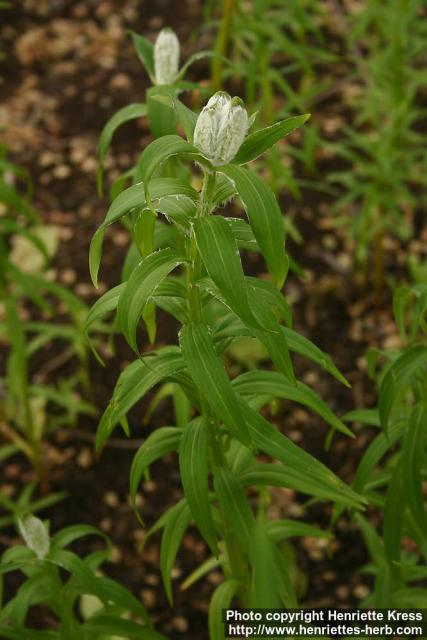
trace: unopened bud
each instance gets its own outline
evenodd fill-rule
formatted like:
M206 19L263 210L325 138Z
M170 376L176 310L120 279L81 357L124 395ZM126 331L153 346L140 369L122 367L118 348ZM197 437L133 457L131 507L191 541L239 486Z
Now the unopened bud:
M35 553L39 559L43 559L48 554L50 547L50 538L46 527L40 519L32 515L28 515L19 519L18 522L20 532L28 548L35 552Z
M199 115L194 132L194 143L204 156L210 160L214 166L219 166L229 163L235 156L247 134L248 126L248 116L243 102L238 97L232 98L226 92L217 92L210 99Z
M177 76L179 67L180 47L179 41L175 33L170 28L164 28L159 34L155 43L154 50L155 81L157 85L163 85L172 84L175 80Z

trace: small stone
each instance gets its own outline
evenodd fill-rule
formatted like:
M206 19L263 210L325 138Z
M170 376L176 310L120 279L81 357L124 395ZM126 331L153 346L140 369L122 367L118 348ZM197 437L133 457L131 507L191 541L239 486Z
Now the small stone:
M363 584L358 584L353 590L353 592L354 596L360 600L364 599L369 595L370 591L370 590L367 585Z
M181 616L177 616L172 619L172 626L176 629L181 632L184 632L188 630L189 624L187 619Z
M112 508L114 508L118 507L119 503L119 499L116 493L112 491L108 491L104 494L103 498L106 505Z
M90 467L93 461L93 458L92 453L90 448L86 447L79 452L79 453L77 457L77 463L81 468L85 468L85 469Z
M141 598L143 603L146 608L150 609L154 607L156 603L156 596L154 591L149 589L144 589L141 593Z
M58 165L54 168L53 173L54 177L58 179L63 179L67 178L71 174L71 170L69 166L64 164L59 164L61 165Z

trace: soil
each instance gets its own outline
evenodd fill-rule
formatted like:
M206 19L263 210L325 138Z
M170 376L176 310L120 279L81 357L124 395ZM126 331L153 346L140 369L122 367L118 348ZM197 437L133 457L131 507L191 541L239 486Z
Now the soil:
M45 224L55 225L61 241L53 262L56 277L89 305L108 288L118 283L128 237L118 225L107 234L98 293L90 282L87 261L90 239L106 212L107 198L99 199L96 190L97 141L104 122L123 105L142 100L149 81L134 52L126 30L131 29L152 39L164 24L173 27L184 44L183 55L210 46L211 32L194 33L201 23L203 3L189 0L178 4L171 0L139 2L135 0L47 1L23 0L20 7L3 11L0 30L5 57L0 68L0 122L8 126L2 135L14 160L27 169L35 184L34 205ZM178 583L206 557L206 548L194 528L186 534L174 571L175 607L171 610L164 595L159 570L159 539L154 536L140 553L139 547L144 534L130 506L128 496L128 473L137 444L157 426L168 424L172 407L165 400L153 413L149 425L141 426L149 398L130 412L131 440L126 440L118 431L99 457L94 454L93 442L98 417L82 416L75 427L55 430L47 453L51 461L50 480L52 491L67 491L66 501L43 512L53 531L77 522L97 525L111 537L114 545L113 562L106 566L106 572L140 596L150 612L157 629L173 640L207 638L207 602L221 575L217 571L184 593ZM364 290L357 281L344 232L332 228L329 213L332 196L304 187L299 202L286 193L282 200L283 210L296 212L294 221L304 241L300 245L289 239L288 251L304 270L304 278L291 274L286 288L293 305L295 327L330 355L352 385L350 390L300 357L294 359L297 376L314 388L339 417L351 409L375 406L375 385L367 376L364 355L368 346L392 345L397 339L390 312L390 299L385 295L380 308L374 308L369 284ZM321 541L307 538L295 542L302 602L308 606L354 605L370 592L370 577L359 573L367 558L362 539L346 515L338 523L335 539L328 548ZM355 427L358 437L351 441L338 433L329 452L325 448L326 427L320 419L293 405L284 405L272 420L297 443L326 463L345 480L351 483L357 461L372 436L372 431ZM182 495L176 457L170 456L152 467L152 477L140 489L140 510L148 526ZM91 398L100 414L105 408L120 370L134 358L122 340L116 337L114 353L104 347L105 369L91 356L89 364ZM150 136L142 120L125 125L116 136L107 163L107 183L133 163ZM305 505L306 498L290 490L274 489L272 508L278 517L297 517L327 528L331 507L321 504ZM31 468L17 455L2 465L1 490L13 498L32 477ZM59 361L57 366L43 374L46 381L68 377L78 366L74 359ZM160 313L158 344L176 342L176 324ZM402 274L401 261L390 240L387 256L389 277ZM34 376L58 355L53 344L32 364ZM327 98L318 105L318 118L325 126L337 116ZM249 254L244 261L247 273L262 273L263 264ZM84 555L100 544L90 538L73 547ZM5 528L0 535L0 543L7 545L17 540L14 530ZM319 157L317 171L320 178L330 169L330 159ZM35 627L52 624L46 611L38 612ZM203 62L194 68L192 79L207 77ZM5 582L10 596L20 580L14 575ZM308 177L296 161L293 170L302 180ZM54 319L62 323L67 318L60 306ZM298 144L299 134L290 137L289 144ZM343 106L337 106L340 115L346 114Z

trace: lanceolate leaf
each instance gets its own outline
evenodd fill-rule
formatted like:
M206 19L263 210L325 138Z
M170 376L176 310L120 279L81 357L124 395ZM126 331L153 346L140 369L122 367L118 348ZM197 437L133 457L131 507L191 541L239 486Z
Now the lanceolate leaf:
M221 168L222 172L232 180L245 208L255 237L266 262L268 268L279 288L283 285L287 269L284 247L284 229L282 215L275 196L268 186L264 184L259 177L242 167L229 165Z
M195 126L197 119L197 114L190 109L179 100L178 98L174 97L173 100L173 106L176 112L177 119L183 128L188 141L193 144L193 135Z
M173 347L163 349L154 355L145 357L142 361L138 360L129 365L120 376L109 404L102 417L98 427L96 442L97 450L101 447L112 432L114 428L130 409L138 401L154 386L163 380L177 380L183 384L182 374L185 364L178 349Z
M104 166L103 167L104 160L114 134L119 127L125 123L131 120L145 116L147 113L147 108L145 104L141 103L136 103L125 106L111 117L102 130L99 142L99 164L97 173L98 191L101 196L102 194L102 189Z
M150 130L154 138L159 138L166 135L175 135L176 131L176 115L171 103L169 97L174 88L162 86L154 86L147 90L146 97ZM159 97L167 100L158 99Z
M234 435L238 439L248 446L252 445L245 422L240 409L238 399L233 389L230 381L222 363L216 354L211 337L208 332L207 328L203 325L188 324L183 327L180 334L180 341L184 358L196 386L215 414L227 425Z
M248 293L245 279L236 242L230 228L225 219L219 216L196 219L194 225L196 240L202 259L209 275L217 286L229 307L247 324L262 329L263 327L257 323L249 306Z
M241 471L240 480L244 486L277 486L284 487L298 491L309 496L331 501L342 503L346 506L355 506L354 500L349 500L345 497L340 489L316 480L312 474L308 474L303 470L299 469L294 465L286 464L256 463Z
M133 505L139 485L144 474L151 464L156 460L173 451L178 451L180 441L182 434L182 430L176 427L162 427L157 429L152 433L148 437L138 450L133 459L130 472L130 495Z
M351 437L354 437L353 433L347 428L345 424L338 419L324 402L319 397L315 392L303 383L297 381L296 386L289 383L281 373L268 371L251 371L242 374L233 380L232 385L238 393L244 395L263 395L284 398L302 404L313 410L335 429Z
M425 451L425 447L427 432L427 408L426 404L421 403L413 409L411 414L405 437L403 451L403 471L405 491L407 496L408 505L417 523L425 538L427 537L427 524L424 501L422 484L423 480L422 473L424 463L426 458Z
M146 204L144 183L140 182L132 186L120 193L110 206L105 219L94 235L91 242L89 257L90 273L96 287L97 281L103 241L104 233L107 226L115 222L135 208L144 208ZM150 192L153 208L156 208L156 201L166 196L185 196L195 201L198 201L198 194L194 189L184 182L178 179L172 178L158 178L152 180L150 184Z
M152 43L144 37L134 32L130 31L134 46L136 50L138 56L145 68L149 75L152 82L154 82L154 48Z
M182 501L179 509L174 509L172 516L168 518L163 531L160 553L160 565L163 581L168 599L171 605L173 604L171 576L171 572L183 536L191 521L191 513L188 505L186 501Z
M278 608L283 604L279 594L279 576L280 568L277 564L277 558L276 554L278 550L272 539L267 532L265 522L257 522L255 525L251 552L252 582L251 605L258 608ZM294 593L293 598L296 605L296 598Z
M232 579L234 580L228 580L220 584L216 589L211 599L209 607L209 637L213 640L224 640L225 636L224 629L224 625L222 617L224 609L228 608L234 595L236 595L240 587L240 581Z
M250 558L253 544L253 539L255 528L255 519L244 491L238 479L232 472L225 468L220 468L216 470L214 480L215 489L224 518L232 529L235 536L239 539L246 553Z
M427 347L423 345L415 345L397 359L388 370L381 384L379 392L379 411L383 429L387 431L390 416L394 402L400 395L408 385L410 385L420 368L427 364Z
M333 538L333 535L328 531L320 529L317 527L299 521L283 519L284 520L274 520L267 523L266 527L269 535L276 543L286 539L296 537Z
M405 433L407 426L407 421L404 419L391 423L387 436L383 431L374 439L366 450L359 463L353 485L355 490L359 493L363 493L366 485L371 478L375 466L385 454L401 437Z
M91 308L86 318L83 332L88 333L91 326L106 315L117 308L119 298L127 283L123 283L118 285L105 293L97 300Z
M125 338L133 350L138 353L138 348L136 340L136 330L145 306L157 287L171 271L186 260L169 248L154 252L146 257L133 271L120 296L117 309L117 322Z
M184 430L180 446L179 458L181 478L186 498L192 515L201 533L211 549L214 555L218 555L217 540L216 532L210 505L208 479L208 455L209 431L212 427L205 418L200 417L188 424Z
M274 363L281 372L285 375L292 385L296 384L295 376L286 338L276 317L269 304L265 303L263 299L259 296L251 295L250 299L252 312L258 323L266 329L260 331L256 327L252 329L253 334L260 340L267 350Z
M241 409L253 440L258 448L281 462L291 471L296 471L306 475L307 480L316 483L320 489L335 493L337 500L341 500L345 503L360 509L363 499L342 481L331 471L315 458L296 445L276 429L273 425L243 402L241 402Z
M295 352L311 360L324 369L344 385L348 387L351 386L334 364L331 358L317 347L315 344L289 327L282 327L282 330L285 336L290 349Z
M118 583L108 578L96 576L79 557L69 551L61 550L55 550L50 553L47 560L71 573L73 577L77 578L81 586L81 593L89 593L94 595L101 599L103 603L107 604L111 601L115 604L123 607L150 624L149 617L145 609L136 597L134 596Z
M271 147L282 138L288 135L296 129L303 125L309 118L311 114L303 114L305 115L291 117L286 119L266 128L257 131L247 136L234 159L232 164L244 164L255 159Z
M145 185L146 194L147 193L150 180L156 170L167 160L176 155L183 155L194 158L203 159L197 148L179 136L170 134L163 136L155 140L146 147L142 153L139 160L139 169ZM151 198L154 198L153 193L150 185Z
M111 638L113 633L115 638L123 638L135 640L166 640L165 636L146 626L133 621L110 614L94 614L83 625L84 633L88 632L88 638L94 637Z

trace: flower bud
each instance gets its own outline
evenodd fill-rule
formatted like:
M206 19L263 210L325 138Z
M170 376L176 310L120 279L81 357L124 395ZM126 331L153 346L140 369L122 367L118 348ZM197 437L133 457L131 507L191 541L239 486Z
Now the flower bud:
M216 166L227 164L234 158L246 135L248 128L248 116L243 102L237 97L231 98L226 92L217 92L210 99L201 112L197 120L194 132L194 143L201 152L207 158Z
M179 66L180 48L179 40L174 32L168 28L164 28L159 34L154 46L154 55L155 81L157 85L161 85L172 84L175 80L178 73Z
M18 522L20 532L28 548L35 552L36 556L40 559L43 559L48 554L50 547L50 538L46 527L40 519L32 515L28 515L19 519Z

